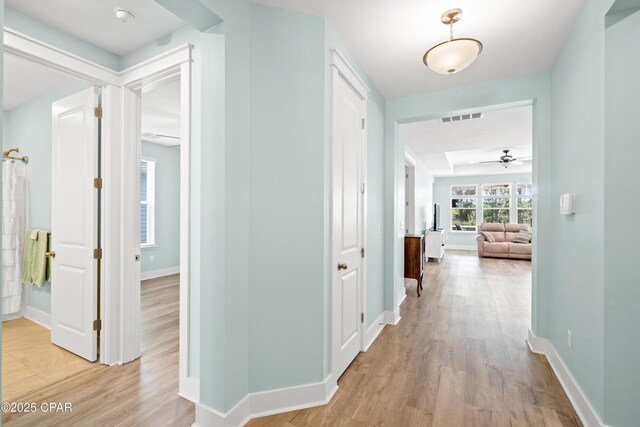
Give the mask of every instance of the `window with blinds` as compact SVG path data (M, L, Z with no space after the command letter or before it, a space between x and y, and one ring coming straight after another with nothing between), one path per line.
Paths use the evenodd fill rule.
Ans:
M155 246L155 160L142 158L140 166L140 237L141 247Z

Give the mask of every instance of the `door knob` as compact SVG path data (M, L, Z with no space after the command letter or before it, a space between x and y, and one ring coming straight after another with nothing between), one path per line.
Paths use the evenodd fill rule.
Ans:
M338 263L338 270L346 270L348 267L349 266L345 263Z
M55 258L56 256L56 252L54 251L50 251L52 252L45 252L45 257L51 258Z

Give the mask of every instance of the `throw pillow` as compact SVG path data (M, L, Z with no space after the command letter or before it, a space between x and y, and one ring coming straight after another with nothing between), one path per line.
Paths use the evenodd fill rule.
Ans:
M531 239L532 235L530 233L524 232L518 232L514 238L512 243L531 243Z
M491 243L495 242L495 238L489 233L484 231L480 231L480 234L484 237L487 242Z

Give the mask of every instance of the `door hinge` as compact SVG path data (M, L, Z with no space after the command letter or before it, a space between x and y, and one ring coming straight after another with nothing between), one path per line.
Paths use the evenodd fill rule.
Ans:
M365 185L364 182L361 186L361 191L363 195L365 192Z
M361 313L361 323L364 323L364 313Z
M95 250L94 248L93 255L94 259L102 259L102 248L96 248Z
M93 330L96 331L100 331L102 323L100 319L93 321Z
M94 188L98 189L102 189L103 183L103 182L102 178L94 178Z
M361 248L361 257L364 258L365 256L365 249L363 248Z
M362 128L364 131L365 127L365 120L363 117L362 122Z
M103 116L103 111L101 107L95 107L94 110L94 116L97 118L102 118Z

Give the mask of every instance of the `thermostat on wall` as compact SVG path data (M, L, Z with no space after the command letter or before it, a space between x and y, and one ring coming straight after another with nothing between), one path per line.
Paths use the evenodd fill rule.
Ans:
M560 213L563 215L568 215L575 214L575 195L572 193L568 193L560 196Z

